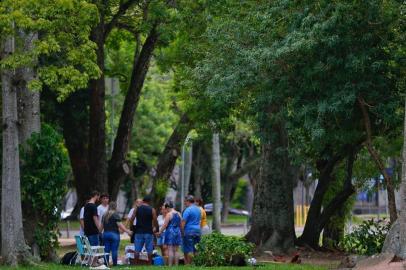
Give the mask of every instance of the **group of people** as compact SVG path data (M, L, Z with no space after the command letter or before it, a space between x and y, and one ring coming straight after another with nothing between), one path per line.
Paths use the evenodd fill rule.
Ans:
M104 245L106 254L112 255L113 265L117 265L118 253L120 238L120 233L126 233L131 237L131 241L134 245L135 259L138 259L141 252L145 250L148 256L148 260L151 264L154 247L159 247L167 265L177 265L179 261L179 247L182 247L185 264L190 264L196 251L196 246L200 241L202 234L206 234L210 232L207 222L207 218L202 199L196 199L191 195L186 196L184 202L185 208L182 214L175 209L173 202L166 202L160 207L158 211L151 206L151 197L148 195L141 199L136 199L127 217L126 225L124 225L117 211L117 204L114 202L109 202L109 197L106 193L101 195L96 191L91 194L89 199L81 210L80 215L81 233L87 237L92 246ZM109 256L107 256L107 262L109 262Z

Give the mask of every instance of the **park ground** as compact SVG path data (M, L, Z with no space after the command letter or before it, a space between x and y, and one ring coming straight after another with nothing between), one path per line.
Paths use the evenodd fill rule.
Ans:
M271 264L267 264L263 266L256 267L253 269L269 270L308 270L312 269L317 270L322 270L326 268L312 266L308 265L287 265ZM37 270L51 270L74 269L82 269L79 267L63 266L59 265L49 264L43 264L36 267L20 267L16 268L6 267L0 267L0 269L14 269L19 270L17 269L26 270L30 269ZM236 269L233 267L214 267L210 268L190 266L191 267L181 266L176 267L161 267L158 269L185 270L201 270L205 269L218 270L227 270ZM129 269L146 270L150 270L157 269L157 267L151 266L150 267L140 266L135 267L135 266L130 267L128 266L119 266L113 269ZM241 270L252 269L254 267L240 267Z
M272 270L294 270L321 269L319 270L337 269L340 264L347 255L340 252L327 251L319 252L300 249L299 248L298 253L300 256L301 264L289 264L290 259L289 257L281 258L282 262L276 263L270 257L265 254L256 258L260 265L254 269ZM61 221L59 228L61 234L60 241L60 246L57 252L60 258L66 253L76 249L75 243L73 238L79 231L79 222L75 221L68 222L66 221ZM228 222L222 225L222 230L224 234L231 235L242 235L246 233L246 217L233 215L230 215ZM41 269L45 270L52 269L71 269L75 267L67 267L55 264L42 264L36 267L23 268L13 268L16 269ZM128 237L123 233L119 253L123 257L125 245L126 246L130 244ZM137 267L121 266L117 269L137 269L144 270L155 269L155 267L145 267L139 266ZM182 269L186 270L190 269L197 270L207 268L197 267L190 267L180 266L169 268L172 269ZM370 218L369 216L358 216L352 220L356 224L362 220ZM217 270L234 269L234 267L219 267L215 268L208 268ZM253 269L252 267L242 267L238 269ZM302 228L296 228L299 235ZM386 267L378 269L381 269L389 270L387 263ZM0 267L0 269L12 269L5 267ZM67 236L69 230L69 238Z
M288 264L290 257L280 258L285 262L275 263L269 256L264 255L257 258L260 263L259 269L269 270L273 269L288 270L326 269L336 269L337 267L345 256L345 254L333 252L309 252L304 250L299 252L302 263L300 264ZM78 233L79 227L79 223L76 221L72 221L68 224L66 221L62 221L59 226L59 229L61 233L60 243L60 247L57 254L61 257L66 253L75 250L75 244L73 236ZM246 224L246 217L234 215L230 215L228 222L222 225L222 233L229 235L243 236L247 231ZM131 244L127 236L123 233L120 245L119 255L123 257L125 246ZM37 269L66 269L64 268L50 268L53 267L57 267L54 264L49 266L44 266ZM179 267L179 269L204 269L197 267ZM233 268L222 267L218 268L208 268L217 270L226 269L233 269ZM138 267L136 269L149 269L151 268ZM252 269L252 267L240 268L238 269ZM67 237L68 227L69 229L69 238ZM124 266L120 269L130 269ZM298 228L298 234L302 228Z

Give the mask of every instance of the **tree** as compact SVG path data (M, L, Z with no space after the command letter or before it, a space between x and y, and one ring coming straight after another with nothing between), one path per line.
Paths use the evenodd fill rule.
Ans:
M213 223L212 228L216 231L221 232L221 186L220 163L220 141L218 133L214 133L212 139L212 158L211 160L213 169L212 170L212 183L213 205Z
M23 250L24 234L29 235L27 239L30 246L34 243L32 226L24 226L24 233L17 218L21 213L20 181L18 147L12 144L24 144L32 133L39 130L39 91L44 87L52 88L60 101L76 89L85 86L88 80L98 76L98 70L94 63L95 55L93 51L93 44L88 38L89 30L85 26L93 24L94 7L82 1L73 1L66 3L51 0L42 2L34 1L2 1L0 5L1 43L10 44L10 40L14 40L12 47L4 48L9 51L1 57L1 69L6 75L3 86L5 93L9 92L20 97L18 104L14 105L14 96L7 94L6 99L10 106L3 107L15 123L8 123L12 129L14 124L20 123L18 133L3 133L7 138L6 142L7 147L3 146L4 158L3 166L8 169L4 171L3 192L8 191L8 196L2 196L2 200L8 200L11 194L18 202L11 203L11 205L20 205L20 210L14 208L15 213L14 220L3 219L2 227L9 229L10 226L18 228L19 239L13 239L13 232L10 230L11 238L3 237L3 250L7 263L18 264L25 260L29 262L30 258L25 252L21 257ZM13 107L19 105L19 114L14 116ZM41 222L41 217L29 220L35 224ZM10 160L6 160L8 155L13 161L17 160L17 164L10 165ZM16 245L17 248L7 248L11 245ZM10 145L15 153L10 153ZM10 167L15 171L10 175ZM11 256L19 256L13 261ZM9 141L15 136L15 141ZM10 194L10 188L15 192ZM1 216L7 215L7 210ZM60 58L55 62L56 56ZM3 203L2 207L9 204ZM37 37L38 32L42 34Z
M30 257L28 254L28 248L25 243L23 231L21 202L20 181L19 156L18 129L17 94L12 82L13 78L13 71L1 69L2 95L3 142L2 165L2 207L1 211L2 239L2 256L5 262L10 265L17 265ZM2 58L6 57L14 53L14 37L8 37L4 42L3 47Z
M403 159L400 187L401 205L401 209L399 217L395 223L392 226L386 237L382 252L390 253L394 254L400 258L406 259L406 206L406 161L406 135L406 102L403 97L404 105L404 109L403 138L402 160ZM400 79L397 85L400 92L404 94L406 83L405 79L406 77L406 71L404 63L405 55L405 46L406 36L403 30L406 24L406 4L403 2L398 10L399 22L394 29L396 35L396 39L389 47L396 60L392 63L400 70Z

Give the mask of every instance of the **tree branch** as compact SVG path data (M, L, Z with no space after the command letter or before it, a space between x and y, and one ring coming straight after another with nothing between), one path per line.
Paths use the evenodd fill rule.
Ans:
M392 180L390 176L385 169L385 165L379 154L373 146L372 141L371 123L368 112L366 107L367 103L365 101L362 97L358 97L358 103L362 113L365 129L367 135L366 142L366 146L371 156L381 173L384 177L386 183L388 194L388 204L390 215L390 222L393 223L397 218L397 214L395 198L394 193L394 188Z
M236 171L229 175L228 179L236 179L241 177L247 174L251 169L255 168L256 165L257 167L259 160L259 158L254 158L254 159L248 162L244 163L244 164L241 168L236 170Z
M127 10L135 4L141 2L138 0L128 0L120 4L120 5L118 10L116 14L114 14L112 18L109 22L105 24L104 31L104 37L107 38L107 37L113 28L116 26L119 19L122 16L127 12Z
M324 209L320 216L320 228L324 228L328 221L331 217L337 210L337 206L342 205L349 197L355 193L355 189L352 184L353 166L355 159L355 153L359 151L352 149L348 156L347 164L346 169L346 179L343 188Z

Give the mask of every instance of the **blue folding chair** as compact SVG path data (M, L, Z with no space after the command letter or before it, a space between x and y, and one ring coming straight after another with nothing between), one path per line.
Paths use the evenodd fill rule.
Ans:
M86 251L84 246L84 242L82 236L78 235L75 235L75 238L78 255L76 260L76 264L81 264L81 266L87 265L89 262L89 255Z

